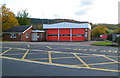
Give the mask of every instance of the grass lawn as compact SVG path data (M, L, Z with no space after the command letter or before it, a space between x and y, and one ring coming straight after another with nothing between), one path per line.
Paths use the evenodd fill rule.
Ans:
M90 45L112 45L112 43L104 41L102 42L93 43Z

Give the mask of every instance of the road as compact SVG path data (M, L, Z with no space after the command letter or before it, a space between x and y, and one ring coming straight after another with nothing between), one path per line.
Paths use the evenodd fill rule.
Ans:
M118 76L120 71L119 68L119 63L120 63L118 59L119 55L119 51L120 52L117 47L103 46L92 46L88 44L93 43L94 43L94 41L91 41L87 42L5 42L3 43L3 47L1 47L2 51L1 56L2 54L2 68L3 76Z

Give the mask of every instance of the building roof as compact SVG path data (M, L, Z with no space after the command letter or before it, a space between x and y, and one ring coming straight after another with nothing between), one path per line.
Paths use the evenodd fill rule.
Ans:
M65 22L61 22L63 23L50 24L43 24L43 29L54 29L59 28L57 29L68 28L86 28L91 29L91 25L90 24L86 22L87 23L75 23Z
M28 29L32 27L33 26L27 25L18 25L20 26L15 26L11 28L4 32L23 32Z
M32 30L32 32L44 32L46 31L40 30Z

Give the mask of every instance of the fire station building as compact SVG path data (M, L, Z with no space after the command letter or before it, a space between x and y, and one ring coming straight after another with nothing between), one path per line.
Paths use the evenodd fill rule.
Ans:
M49 41L86 41L91 40L91 25L87 22L75 23L65 22L61 22L63 23L49 24L43 24L43 29L45 30L46 34L46 40Z

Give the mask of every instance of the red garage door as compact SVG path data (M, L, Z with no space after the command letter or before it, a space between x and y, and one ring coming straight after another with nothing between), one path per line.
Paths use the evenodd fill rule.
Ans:
M58 29L48 29L47 31L46 29L47 39L48 40L53 41L57 41L58 39Z
M85 29L72 29L72 40L75 41L84 41L85 39L84 34L85 36Z
M60 33L60 41L70 41L70 29L61 29L58 31L60 31L59 35Z

